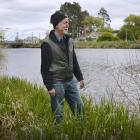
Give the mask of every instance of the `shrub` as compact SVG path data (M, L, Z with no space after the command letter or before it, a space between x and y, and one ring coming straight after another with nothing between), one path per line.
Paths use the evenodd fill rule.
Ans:
M101 32L107 32L112 33L114 31L110 28L102 28L98 31Z
M103 34L102 32L102 35L98 37L97 41L112 41L119 40L119 38L115 36L113 36L113 34L108 32L104 32Z

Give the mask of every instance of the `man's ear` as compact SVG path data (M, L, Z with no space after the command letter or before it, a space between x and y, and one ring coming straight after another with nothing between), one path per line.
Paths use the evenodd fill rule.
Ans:
M57 29L58 27L58 25L56 25L54 29Z

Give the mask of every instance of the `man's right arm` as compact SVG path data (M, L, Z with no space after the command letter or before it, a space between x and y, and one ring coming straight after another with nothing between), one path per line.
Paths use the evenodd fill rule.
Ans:
M53 89L53 79L52 74L49 70L50 66L51 66L52 56L52 51L50 45L48 43L44 42L43 44L42 42L41 49L41 73L43 80L43 82L47 89L49 90Z

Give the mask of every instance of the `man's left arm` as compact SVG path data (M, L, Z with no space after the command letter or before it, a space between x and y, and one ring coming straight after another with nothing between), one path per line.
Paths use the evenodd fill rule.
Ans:
M82 73L80 69L79 63L78 63L76 54L74 48L73 51L73 72L76 78L80 83L80 88L84 88L84 79Z

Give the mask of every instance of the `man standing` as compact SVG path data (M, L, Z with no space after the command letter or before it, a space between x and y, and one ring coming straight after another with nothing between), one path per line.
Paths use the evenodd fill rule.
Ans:
M72 112L80 114L83 106L77 86L75 81L73 78L73 73L77 79L80 83L80 88L84 88L84 83L83 76L80 69L74 49L73 42L71 38L67 35L69 26L69 20L67 16L59 11L57 11L50 17L50 22L53 24L54 30L51 31L49 35L42 44L41 47L41 72L43 80L44 83L47 89L51 99L51 104L52 112L54 113L56 121L59 122L61 121L63 117L63 113L64 99L65 98L69 105Z

